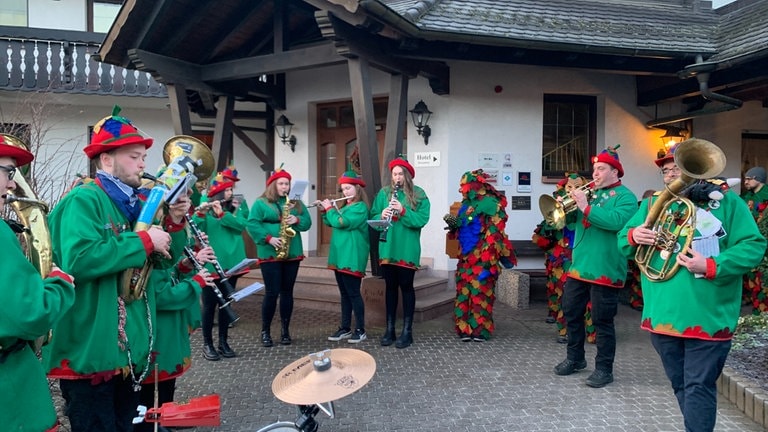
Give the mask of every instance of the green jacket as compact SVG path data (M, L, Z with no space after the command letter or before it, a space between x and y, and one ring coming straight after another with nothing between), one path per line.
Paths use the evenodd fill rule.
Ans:
M618 288L622 288L627 274L627 259L621 255L615 247L615 236L638 209L636 196L619 182L612 186L595 190L593 196L584 212L577 210L576 229L574 240L571 265L568 271L568 277L594 284Z
M409 268L416 269L420 266L421 251L420 240L421 229L428 223L430 215L430 202L424 190L414 184L414 192L417 203L415 208L410 207L403 191L398 191L397 200L403 205L405 212L392 220L392 225L387 232L387 242L379 242L379 260L382 265L396 265ZM386 186L379 191L374 200L370 214L370 219L380 219L382 211L388 206L392 195L392 186Z
M740 196L747 204L750 211L754 219L757 220L761 213L759 208L761 204L768 203L768 186L763 185L758 192L751 191L744 189Z
M343 206L340 210L333 206L322 215L323 223L333 229L328 260L328 268L364 278L370 252L369 239L369 231L367 223L369 210L367 205L363 200Z
M202 214L196 213L193 219L201 230L207 233L209 243L215 252L217 259L223 270L227 270L240 262L246 257L244 240L242 234L246 224L246 221L225 210L221 217L216 216L212 211ZM212 274L216 275L213 265L209 263L205 266Z
M16 236L4 222L0 221L0 242L4 249L3 257L0 261L0 271L5 281L0 287L0 302L3 306L2 318L0 318L0 358L4 359L0 365L0 422L4 431L43 431L55 426L57 419L44 369L28 343L19 341L30 341L47 334L62 314L71 307L75 299L74 287L65 275L41 279L40 274L25 257Z
M248 233L256 244L258 258L260 262L276 261L276 251L269 241L272 237L279 237L282 218L282 211L287 199L286 197L282 197L276 202L271 202L265 197L260 197L252 206L246 228ZM291 240L287 260L303 260L303 246L300 233L307 231L311 228L312 223L310 215L306 207L301 201L297 201L290 213L298 218L298 223L292 226L296 234Z
M706 277L696 277L685 268L680 268L669 280L652 282L643 273L641 280L644 303L642 315L641 328L654 333L707 340L731 340L740 313L742 289L742 275L751 269L760 261L766 248L766 242L750 216L750 211L743 201L732 191L726 191L718 208L709 208L708 203L697 203L698 211L712 216L722 223L722 230L716 234L719 251L709 262L710 268ZM649 206L644 204L618 234L618 244L624 257L633 259L637 248L631 241L631 230L643 224L649 211ZM651 267L659 268L661 264L658 252L651 262ZM701 236L701 232L696 228L694 238ZM682 244L685 237L680 237L678 243ZM702 221L703 215L699 214L697 220ZM658 197L651 197L654 202Z
M119 299L124 271L131 268L141 268L153 249L146 234L133 232L127 220L97 183L92 182L74 188L54 208L49 217L54 259L64 271L72 275L76 283L76 299L73 306L53 329L53 339L43 350L43 362L50 378L73 379L106 379L116 374L129 372L128 346L137 377L148 368L150 322L155 322L155 295L153 285L147 284L145 298L125 304ZM183 230L172 235L171 250L179 250L178 242L187 242ZM167 267L176 260L162 260L156 267ZM118 311L124 307L125 313L124 325L118 318Z

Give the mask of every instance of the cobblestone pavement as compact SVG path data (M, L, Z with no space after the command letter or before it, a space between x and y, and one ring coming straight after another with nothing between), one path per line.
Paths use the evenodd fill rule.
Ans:
M260 344L260 296L250 296L234 306L243 319L230 332L230 344L239 354L238 358L212 362L201 358L201 335L193 335L193 366L177 383L177 401L217 392L222 396L221 427L186 429L190 431L255 431L276 421L294 421L297 415L296 408L279 401L271 393L272 380L282 368L305 355L328 348L359 348L371 354L377 362L377 370L372 380L358 392L335 402L336 418L319 413L320 431L422 431L426 430L461 431L594 431L617 432L684 431L677 403L646 333L638 329L639 313L621 304L617 321L617 352L613 383L601 389L588 388L583 382L594 367L594 345L587 348L588 369L570 376L560 377L553 375L552 367L565 357L565 346L556 342L556 326L544 322L546 305L534 302L529 310L516 310L498 303L494 315L497 327L494 339L483 343L459 341L453 331L452 317L448 315L414 326L415 343L407 349L379 346L382 328L367 328L369 340L356 345L325 340L338 327L338 314L296 309L291 327L293 345L264 348ZM764 430L721 397L716 432ZM279 321L276 317L272 333L279 336Z

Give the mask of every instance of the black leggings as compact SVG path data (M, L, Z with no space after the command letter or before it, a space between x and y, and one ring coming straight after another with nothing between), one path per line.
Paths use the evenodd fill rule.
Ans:
M382 265L381 267L385 283L386 291L385 295L386 315L389 318L394 318L397 312L398 298L398 286L402 294L403 302L403 315L404 319L413 318L415 310L415 292L413 283L415 275L415 270L409 268L392 265Z
M337 271L334 271L340 293L341 301L341 328L348 329L352 329L351 324L353 311L355 316L356 329L365 330L364 306L364 302L360 292L362 278L357 276Z
M217 296L212 288L207 286L202 289L202 311L201 324L204 343L209 344L213 343L212 332L214 317L218 309L220 304ZM228 337L229 322L226 318L226 314L219 313L218 326L218 335L220 340L226 341ZM239 275L229 278L229 282L234 289ZM221 290L218 278L216 282L217 287Z
M269 331L274 316L276 312L278 297L280 301L280 312L281 320L288 322L290 321L293 309L293 290L299 269L300 261L274 261L261 263L260 267L265 286L265 294L262 306L262 331Z

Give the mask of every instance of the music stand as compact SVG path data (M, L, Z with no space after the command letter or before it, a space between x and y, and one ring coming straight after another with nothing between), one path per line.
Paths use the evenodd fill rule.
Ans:
M390 222L392 221L380 219L382 220L368 220L367 223L371 228L378 229L383 229L391 227L392 223Z

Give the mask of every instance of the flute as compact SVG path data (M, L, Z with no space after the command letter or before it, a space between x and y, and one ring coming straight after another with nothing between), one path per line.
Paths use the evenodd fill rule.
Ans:
M211 287L216 295L220 304L219 308L220 312L224 313L229 322L230 323L234 323L241 318L234 312L230 306L233 300L223 294L219 287L214 284ZM202 264L197 260L194 253L190 247L186 246L184 249L185 254L198 272L204 268Z
M332 203L333 203L344 200L352 199L354 197L348 197L344 196L346 197L342 197L335 199L329 201ZM318 207L320 206L322 201L320 200L319 200L308 206L306 207L309 208Z

